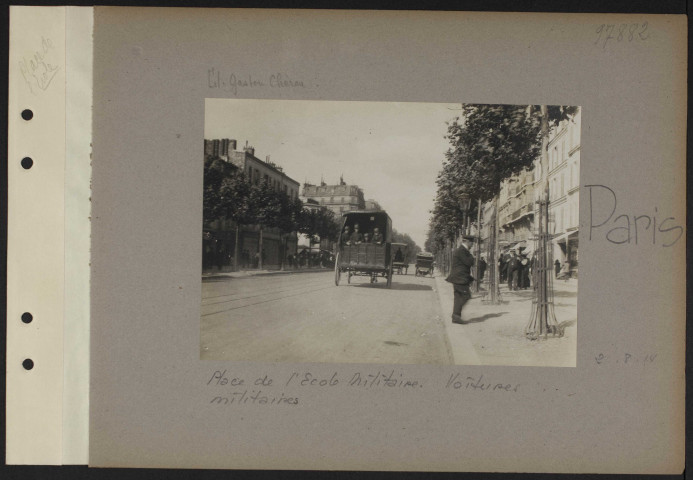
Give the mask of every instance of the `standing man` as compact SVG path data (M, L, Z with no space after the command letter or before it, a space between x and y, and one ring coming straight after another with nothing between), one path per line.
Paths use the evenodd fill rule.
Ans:
M478 282L480 283L483 281L485 273L487 267L487 263L482 255L479 261L479 277Z
M474 237L468 236L463 236L462 245L453 253L451 271L446 281L453 284L454 294L454 303L452 317L452 322L458 324L466 324L467 322L462 319L461 315L462 309L467 302L471 298L471 294L469 286L474 279L471 274L471 270L474 264L474 258L470 251Z
M507 264L507 271L508 289L511 291L518 289L518 276L520 264L515 251L511 251L511 257Z

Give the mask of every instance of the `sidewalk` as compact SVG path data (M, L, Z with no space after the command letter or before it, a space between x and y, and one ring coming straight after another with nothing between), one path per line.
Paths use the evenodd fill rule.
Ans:
M462 318L471 322L464 325L452 324L451 317L453 305L453 289L451 284L445 282L444 277L436 276L435 280L443 315L444 324L452 347L455 364L476 365L551 366L576 366L577 314L577 280L561 281L554 281L554 305L557 321L564 330L564 337L552 337L530 340L525 337L524 330L530 318L532 307L533 290L509 291L505 285L501 285L501 295L503 303L496 305L482 303L480 294L473 293L472 299L463 307Z
M202 273L203 280L207 278L216 278L220 277L237 278L246 278L261 275L278 275L285 274L304 273L327 272L334 272L334 268L323 268L318 267L314 268L288 269L284 270L260 270L254 269L246 270L242 270L235 272L224 272Z

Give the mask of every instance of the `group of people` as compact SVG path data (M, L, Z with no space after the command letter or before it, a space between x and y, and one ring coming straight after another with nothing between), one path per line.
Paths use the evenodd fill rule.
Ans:
M351 231L349 226L345 226L341 236L341 241L343 245L356 245L364 243L370 243L378 245L382 245L384 241L384 238L378 227L375 227L372 232L361 233L359 230L360 228L358 224L353 225L353 232Z
M530 288L531 284L530 279L534 261L534 257L530 258L527 255L519 254L517 250L513 250L501 256L499 260L500 282L507 282L509 290L513 291Z

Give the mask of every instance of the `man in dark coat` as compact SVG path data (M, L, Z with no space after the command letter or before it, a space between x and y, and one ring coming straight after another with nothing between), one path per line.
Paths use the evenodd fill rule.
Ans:
M518 276L520 268L521 268L519 260L515 251L513 251L510 259L507 264L507 274L508 286L509 290L513 291L518 289Z
M463 324L467 323L462 319L461 315L462 309L467 302L471 298L471 294L469 286L474 279L470 271L474 265L474 256L469 252L473 241L473 237L464 236L462 241L462 245L453 253L451 271L446 281L453 284L454 296L454 302L452 318L452 322L458 324Z
M479 261L479 277L478 281L480 284L483 280L487 266L487 264L484 258L485 257L481 257Z

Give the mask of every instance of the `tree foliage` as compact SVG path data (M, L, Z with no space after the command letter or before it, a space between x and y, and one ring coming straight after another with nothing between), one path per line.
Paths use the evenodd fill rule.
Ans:
M329 240L336 240L339 234L341 226L338 221L334 213L326 207L304 209L300 217L298 231L309 236L314 243L317 241L316 237Z
M411 258L414 258L417 253L421 252L421 248L416 243L409 235L405 233L401 233L394 229L392 231L392 242L397 243L403 243L407 245L409 254Z
M264 180L257 183L251 183L244 173L231 164L217 157L207 156L205 160L204 169L203 213L205 224L223 218L231 219L238 224L249 225L256 224L268 228L277 228L283 233L297 232L303 205L299 198L291 198L285 193L277 190Z
M542 151L541 106L515 105L496 105L462 104L462 115L449 123L446 137L451 145L445 156L442 169L437 178L437 192L426 246L435 252L449 239L455 238L463 226L464 214L460 200L462 193L470 195L475 200L486 202L497 195L504 180L531 167ZM576 112L576 107L550 106L547 109L549 126L556 126L561 121L572 117ZM476 209L473 205L469 212L474 218Z

